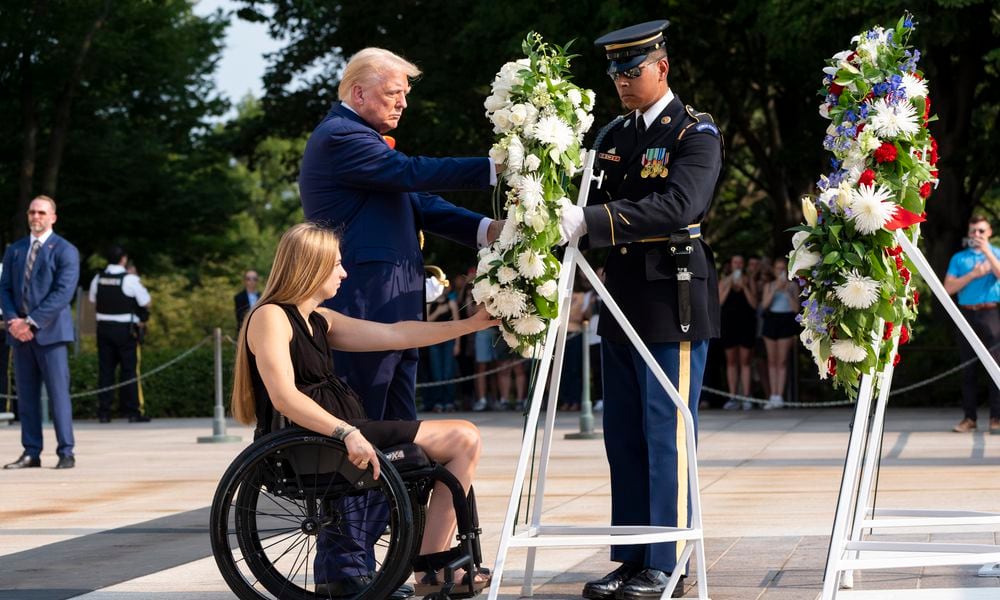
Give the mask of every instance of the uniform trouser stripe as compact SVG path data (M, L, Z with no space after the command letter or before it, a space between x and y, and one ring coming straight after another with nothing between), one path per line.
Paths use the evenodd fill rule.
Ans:
M677 478L677 525L683 527L689 526L688 519L688 463L685 422L680 410L678 408L676 418ZM689 406L691 361L691 345L689 341L679 343L678 385L677 390L683 402ZM685 540L679 540L676 545L676 554L678 561L685 547Z

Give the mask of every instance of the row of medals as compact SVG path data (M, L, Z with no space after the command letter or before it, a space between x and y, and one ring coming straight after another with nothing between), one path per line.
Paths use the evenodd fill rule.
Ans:
M642 178L661 177L667 177L668 173L668 169L666 163L668 159L668 155L665 148L651 148L647 149L642 161L643 165L640 175Z

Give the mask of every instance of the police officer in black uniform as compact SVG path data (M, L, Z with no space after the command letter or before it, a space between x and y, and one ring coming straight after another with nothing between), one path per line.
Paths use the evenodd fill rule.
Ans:
M615 119L597 135L598 169L605 173L602 185L591 190L587 208L565 207L560 225L566 240L586 234L582 244L592 247L612 247L605 266L606 286L696 417L709 339L719 335L719 307L714 257L701 236L701 223L713 198L723 159L723 138L710 116L683 104L668 85L669 64L665 46L666 20L640 24L607 34L594 43L604 48L610 63L608 72L628 113ZM604 420L605 444L611 470L613 525L689 526L690 511L685 430L674 406L610 313L601 315L598 332L603 338ZM684 542L613 546L611 558L622 566L598 581L587 582L582 595L593 600L659 598L673 570L688 568L677 563ZM683 596L683 580L673 592L673 597Z
M89 299L96 304L97 338L99 365L99 387L103 388L115 384L116 370L121 367L121 382L136 378L137 362L137 347L141 337L144 323L148 318L148 306L151 300L150 295L137 276L126 273L128 256L120 246L112 246L107 253L108 266L92 280L89 290ZM120 413L128 418L129 422L147 422L151 419L142 413L139 404L137 382L119 387ZM111 405L114 392L110 390L98 393L98 418L101 423L111 422Z

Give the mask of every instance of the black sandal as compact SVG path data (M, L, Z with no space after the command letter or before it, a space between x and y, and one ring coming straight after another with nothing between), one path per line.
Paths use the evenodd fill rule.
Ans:
M460 547L454 547L449 550L415 557L412 564L414 571L425 573L416 582L414 586L414 595L418 597L426 596L446 591L449 597L455 599L471 598L481 593L483 589L491 584L491 571L487 568L479 567L475 572L467 570L460 582L446 582L441 580L438 575L438 571L444 569L456 560L466 556ZM484 580L476 579L481 576L485 576Z

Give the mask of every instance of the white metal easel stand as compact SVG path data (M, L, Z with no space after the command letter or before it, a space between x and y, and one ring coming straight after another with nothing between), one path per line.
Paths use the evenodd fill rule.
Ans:
M865 541L862 536L874 528L906 527L911 528L981 526L988 530L1000 531L1000 513L929 509L887 509L874 507L872 493L877 478L886 407L894 369L890 361L881 373L864 375L861 380L823 582L822 600L832 600L839 597L868 598L933 598L937 600L968 600L1000 597L997 588L917 590L880 590L869 592L840 592L838 583L847 588L853 588L853 570L902 568L953 565L969 565L1000 562L1000 545L915 542ZM996 385L1000 388L1000 368L947 293L918 247L900 230L896 231L896 240L975 351ZM991 576L993 565L989 564L979 571L981 575ZM879 393L872 412L876 376Z
M678 560L678 565L686 564L693 554L696 559L698 599L708 600L704 546L694 430L691 412L607 290L578 249L578 243L575 239L566 248L558 283L560 307L558 321L550 326L543 347L538 369L539 380L534 389L517 467L503 526L488 600L497 600L508 552L513 547L529 547L521 595L531 597L535 552L537 547L569 547L655 543L672 541L687 542ZM545 486L556 415L555 400L558 394L567 330L570 301L576 267L582 271L670 397L684 422L688 464L688 483L691 500L691 527L617 526L563 526L543 525L541 521ZM535 440L544 387L554 358L549 392L550 404L547 414L539 461L534 504L530 525L515 529L518 509L525 483L525 478ZM586 152L577 206L585 206L591 183L596 182L600 185L601 176L593 174L595 151ZM683 569L677 568L671 577L662 596L666 600L678 583Z

